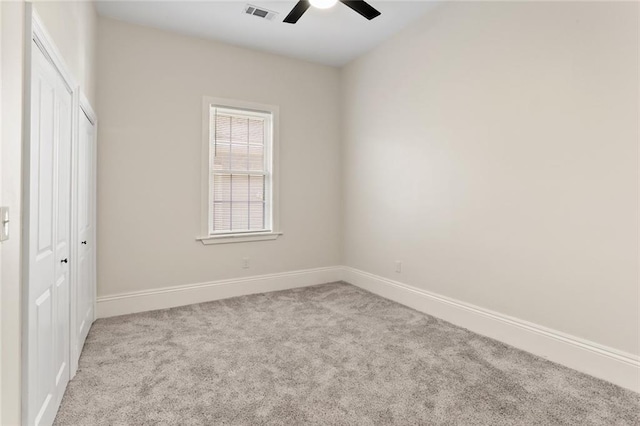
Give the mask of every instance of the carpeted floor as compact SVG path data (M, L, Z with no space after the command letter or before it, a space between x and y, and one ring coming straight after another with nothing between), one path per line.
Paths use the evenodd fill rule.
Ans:
M79 371L69 385L56 420L56 425L193 425L328 424L371 425L375 424L436 425L640 425L640 395L560 366L343 283L334 283L314 287L242 297L171 309L98 320L92 328L81 357Z

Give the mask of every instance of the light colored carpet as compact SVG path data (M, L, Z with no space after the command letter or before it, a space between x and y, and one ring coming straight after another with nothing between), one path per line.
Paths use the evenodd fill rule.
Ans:
M230 299L184 307L98 320L88 336L77 375L69 384L56 420L56 425L194 425L331 424L370 425L379 424L430 425L640 425L640 395L558 365L384 299L342 282L318 286Z

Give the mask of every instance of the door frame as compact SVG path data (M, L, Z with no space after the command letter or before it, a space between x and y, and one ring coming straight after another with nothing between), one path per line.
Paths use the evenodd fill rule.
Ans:
M75 136L72 145L72 165L77 165L79 160L80 126L81 114L85 114L88 119L95 129L93 142L94 148L92 155L92 169L93 173L92 180L91 212L93 224L93 233L92 238L94 251L91 259L93 268L91 276L93 280L92 287L94 297L93 304L93 322L96 318L96 300L97 296L96 261L96 200L97 175L96 171L97 159L97 132L98 121L97 116L85 94L78 89L78 106L75 110L76 120ZM77 331L78 322L76 304L77 288L79 281L79 263L74 260L70 290L70 299L71 313L70 324L71 330L70 345L70 377L74 377L77 371L79 358L82 349L79 345ZM79 197L78 190L78 167L73 167L71 177L72 181L71 198L71 240L77 242L71 245L71 253L72 259L79 260L78 231L78 201Z
M33 44L37 46L58 72L72 95L71 153L73 158L75 148L77 144L78 129L79 91L79 85L69 70L54 42L34 8L32 3L25 3L25 28L23 100L22 203L22 217L27 219L22 228L21 238L22 244L22 260L21 323L21 397L22 425L28 425L29 417L29 373L28 369L29 347L29 274L30 270L29 259L29 230L28 221L30 216L29 193L31 178L30 162L31 146L31 84ZM75 290L75 286L72 273L70 276L70 293ZM73 341L71 330L69 330L70 341ZM70 380L74 372L70 369ZM70 224L73 228L73 218Z

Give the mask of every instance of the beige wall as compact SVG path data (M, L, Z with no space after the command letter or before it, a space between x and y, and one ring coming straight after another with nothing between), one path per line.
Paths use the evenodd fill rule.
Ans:
M95 108L96 100L96 90L97 68L96 54L97 32L97 16L94 3L87 1L38 1L33 3L36 11L42 20L47 30L54 40L70 71L91 103Z
M336 69L214 42L187 37L99 17L98 95L100 112L98 154L98 296L237 277L336 265L340 262L340 158L338 118L339 94L339 73ZM280 106L280 223L284 236L272 241L205 246L194 240L200 233L200 218L202 99L205 95ZM250 257L251 269L240 269L243 257Z
M344 118L344 261L350 266L632 353L639 354L638 237L638 3L447 3L381 46L347 66L342 75ZM394 273L394 261L403 261L403 273Z
M2 367L1 369L2 361L2 352L1 348L2 336L2 316L0 313L0 422L2 419L2 403L3 399L2 394ZM3 78L2 65L2 32L0 29L0 117L2 117L2 96L3 92L2 85ZM0 243L0 309L2 306L2 267L2 246ZM0 202L2 202L2 174L0 171ZM2 6L0 3L0 27L2 24ZM2 145L0 142L0 166L2 163ZM2 140L2 120L0 120L0 140Z
M2 298L0 308L2 331L0 373L2 381L1 399L2 413L0 425L18 425L20 421L20 364L21 348L20 271L21 185L22 115L23 48L25 7L23 2L2 2L0 6L2 10L2 19L0 27L2 41L1 52L2 92L1 91L2 129L1 138L2 162L0 166L0 204L10 208L10 239L0 243L2 252L0 281L2 289Z
M1 59L2 85L2 134L1 145L2 157L0 183L0 204L11 208L11 238L2 243L1 274L2 299L0 308L2 329L1 372L2 383L0 404L2 413L0 425L19 425L21 412L20 399L21 314L20 309L21 298L20 265L21 192L23 80L24 23L25 5L23 1L1 2L2 15L1 36L2 40ZM95 64L96 16L93 4L86 2L38 2L35 8L70 70L91 101L95 103L96 68Z

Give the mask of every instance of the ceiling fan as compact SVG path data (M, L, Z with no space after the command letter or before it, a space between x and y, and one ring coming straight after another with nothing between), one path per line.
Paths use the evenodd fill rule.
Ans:
M295 24L311 5L317 8L324 9L329 8L336 4L338 0L299 0L298 2L291 11L285 18L283 22L293 24ZM381 13L363 0L339 0L339 1L347 6L367 19L370 20L380 15Z

